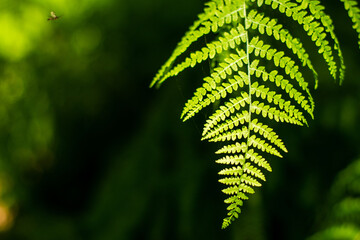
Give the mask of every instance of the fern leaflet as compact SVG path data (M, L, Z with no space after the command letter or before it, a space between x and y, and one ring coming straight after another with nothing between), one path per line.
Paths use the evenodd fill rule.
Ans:
M358 44L360 49L360 9L359 9L357 1L353 0L341 0L344 4L345 9L348 11L348 14L351 19L353 23L353 28L357 31L358 35Z

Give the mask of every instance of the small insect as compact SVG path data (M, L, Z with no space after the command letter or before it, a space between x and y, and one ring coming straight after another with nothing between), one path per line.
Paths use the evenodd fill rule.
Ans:
M62 16L58 16L54 13L56 12L51 11L50 14L50 18L49 16L48 20L56 20L60 18Z

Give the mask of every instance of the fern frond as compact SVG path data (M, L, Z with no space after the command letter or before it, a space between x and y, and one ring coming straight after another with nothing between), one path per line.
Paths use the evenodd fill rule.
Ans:
M270 107L270 106L258 101L253 101L251 107L251 112L260 115L265 118L273 119L278 122L285 122L301 126L303 126L302 122L298 120L295 118L290 117L287 113L278 109L274 107Z
M247 195L255 192L254 188L261 186L261 181L265 181L264 169L271 172L272 170L267 158L272 155L282 158L282 152L287 152L285 145L273 128L268 126L268 122L284 122L300 126L307 125L307 116L314 118L314 101L309 88L309 82L305 80L305 71L313 74L316 88L318 84L318 74L302 41L302 37L298 38L278 20L259 10L263 5L267 5L300 26L316 46L333 78L342 82L345 70L343 57L332 20L318 0L211 0L205 7L204 11L189 29L168 60L160 69L151 84L159 86L166 80L177 75L186 69L194 67L210 59L213 63L209 75L203 78L203 82L186 103L180 118L185 121L199 113L199 112L213 103L215 110L206 121L203 128L202 139L212 142L221 142L225 144L215 153L224 155L215 162L228 165L218 173L226 176L218 181L228 186L222 191L230 196L225 200L228 212L222 227L226 227L239 215L244 200L248 199ZM349 0L342 0L354 23L354 27L358 33L360 47L360 11L355 1ZM190 52L189 48L194 42L200 43L200 38L211 34L211 41Z
M177 75L185 69L190 67L194 67L195 65L200 63L208 59L214 59L215 55L221 53L229 48L235 48L236 46L241 44L241 42L245 40L246 32L242 24L238 24L237 28L232 28L229 32L224 32L223 37L221 35L218 39L211 42L201 49L190 54L190 56L186 57L184 61L178 64L174 67L169 69L165 68L161 68L156 76L150 86L157 84L159 86L167 79ZM171 64L165 64L170 66L181 53L176 55L176 57L170 58Z
M329 72L334 79L337 79L337 72L338 68L333 54L333 49L329 42L326 38L331 38L335 41L335 48L340 50L339 57L342 58L342 54L338 45L338 41L332 38L336 34L332 34L328 35L328 32L333 30L328 27L333 25L327 21L323 21L331 18L327 16L325 20L325 14L322 12L315 16L312 11L314 11L313 5L308 2L315 2L312 0L296 0L302 4L297 6L292 3L286 3L282 6L287 9L287 16L291 17L301 25L303 26L303 28L311 38L311 39L319 49L319 53L322 54L325 61L328 65ZM282 0L278 2L288 2ZM268 4L269 0L264 3ZM342 63L341 69L344 68ZM320 16L324 16L321 20ZM317 19L322 21L316 21ZM339 75L343 76L343 73ZM342 80L340 78L340 83ZM308 9L310 12L309 14Z
M318 84L318 74L314 68L312 64L306 51L301 42L298 38L294 38L287 29L283 28L282 24L277 24L277 20L269 17L265 17L265 15L254 10L252 10L248 15L246 19L246 29L250 29L250 28L258 30L260 34L265 34L265 33L269 36L274 36L275 39L284 43L285 43L288 48L291 49L294 54L296 54L300 61L302 62L303 66L307 66L313 73L315 81L315 89Z
M259 37L255 37L250 41L249 48L249 53L254 52L255 56L263 58L269 60L267 61L273 60L275 66L284 69L286 74L290 76L292 80L293 79L298 81L300 87L305 91L308 89L308 83L304 79L301 72L300 72L299 68L291 58L285 55L284 51L279 51L267 44L266 44L261 40L259 40Z
M295 21L299 23L311 38L311 39L319 49L319 53L322 54L324 59L328 65L329 72L334 79L340 79L340 83L343 81L345 68L343 58L337 38L333 30L333 25L330 16L326 15L323 10L323 6L319 4L317 0L296 0L301 4L299 5L288 0L266 0L264 1L260 1L270 6L274 9L278 9L281 13L285 13L287 17L292 17ZM338 69L333 53L333 49L337 50L338 56L340 60L340 73L338 78L337 74ZM326 38L331 38L334 42L334 48L332 48L329 42ZM257 0L252 0L250 1L254 2Z
M286 101L282 98L281 94L277 94L273 91L269 91L269 88L266 88L264 85L258 86L258 82L254 82L251 87L251 94L257 97L261 97L262 99L267 101L268 103L272 103L275 105L279 106L280 109L285 111L288 115L289 117L293 117L298 120L306 124L307 124L307 122L301 111L297 109L296 108L290 101ZM286 81L283 81L282 84L287 85Z
M300 73L299 68L291 58L286 56L284 52L274 49L270 48L270 45L264 44L264 42L257 37L254 37L251 41L249 45L249 51L250 53L254 52L255 55L268 60L273 60L275 66L279 67L284 69L286 74L290 76L291 79L297 80L298 83L302 90L308 93L310 102L312 103L311 112L311 116L314 108L313 101L311 95L308 88L308 84L303 77L301 71ZM288 82L282 79L279 74L275 79L275 81L277 86L282 85L282 88L286 87ZM291 87L289 84L288 91L289 91ZM274 75L278 72L273 72Z
M210 75L212 76L204 79L205 82L203 86L197 90L193 98L188 101L185 105L181 118L185 121L192 117L202 109L221 98L225 98L227 94L237 90L242 87L247 83L247 76L245 72L239 71L233 77L235 78L230 79L228 83L222 83L219 87L217 84L219 83L229 75L236 71L245 64L247 63L246 55L244 51L242 50L238 52L238 55L232 54L230 58L224 59L225 63L213 70L216 71Z
M195 63L194 60L201 56L205 61L210 53L210 59L215 55L215 51L220 51L222 41L215 41L209 44L207 49L205 48L189 57L182 63L178 65L171 70L172 66L178 57L186 51L192 43L196 42L199 38L210 33L210 31L215 32L226 23L237 21L239 17L244 17L241 15L243 12L243 6L242 2L246 0L236 1L232 2L228 0L213 0L207 4L204 13L200 14L198 20L194 22L193 26L191 26L188 32L186 32L182 39L178 44L173 53L166 63L162 67L156 75L150 86L159 85L168 78L177 74L191 65L193 67ZM229 43L231 47L235 41L238 45L239 37L232 39ZM230 34L236 34L236 30L233 28Z
M348 14L351 19L353 23L353 29L355 29L358 34L358 44L360 49L360 9L358 6L358 5L357 1L353 0L341 0L344 4L345 9L348 11Z
M303 109L308 112L313 119L314 103L312 97L309 92L308 93L307 91L309 100L304 97L302 93L297 90L292 84L281 75L280 74L279 75L277 70L272 70L269 74L266 70L264 66L258 66L259 62L259 60L255 59L250 67L251 75L255 75L258 79L260 76L265 83L268 80L276 84L277 87L281 87L282 90L286 91L289 95L289 97L294 99L298 104L300 104ZM271 103L269 98L269 100L267 100Z
M336 50L340 61L339 76L339 82L341 85L343 81L345 76L345 68L344 60L343 56L338 39L334 31L334 26L331 17L324 12L325 7L317 0L296 0L304 5L308 5L310 11L312 15L313 16L322 23L326 30L330 35L332 39L334 42L334 50Z

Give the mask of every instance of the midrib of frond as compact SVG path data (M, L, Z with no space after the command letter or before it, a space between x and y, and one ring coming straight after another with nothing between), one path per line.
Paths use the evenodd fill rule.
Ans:
M246 33L246 43L247 68L248 88L248 105L249 103L248 109L249 107L248 114L248 121L246 145L244 151L244 156L245 156L243 165L244 167L247 161L247 153L249 149L249 145L251 144L251 140L250 136L251 130L251 116L252 100L251 93L252 95L252 91L251 84L252 86L251 77L251 71L250 67L251 65L249 49L249 35L247 30ZM239 196L244 194L240 191L242 191L244 187L244 186L239 179L239 181L240 181L237 189L236 198L238 199L242 198ZM233 212L229 217L224 219L223 226L221 227L225 228L232 220L235 217ZM246 6L246 1L244 1L243 4L243 11L244 19L246 20L247 15Z
M251 63L249 49L249 35L247 30L246 33L246 45L247 63L247 71L248 81L247 81L249 85L248 93L249 97L249 108L248 113L249 111L248 125L247 130L248 128L247 141L247 145L246 143L247 148L245 152L245 154L248 150L250 138L251 126L251 112L252 102L252 98L251 93L252 95L252 90L251 85L252 87L251 76L251 68L250 70ZM247 17L246 4L245 0L243 4L244 8L244 18L246 22Z

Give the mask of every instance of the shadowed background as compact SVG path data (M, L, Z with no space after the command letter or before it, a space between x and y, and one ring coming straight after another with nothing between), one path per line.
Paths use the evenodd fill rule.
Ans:
M281 125L279 132L289 151L283 159L273 158L269 160L274 172L266 174L267 181L246 204L239 219L226 230L220 230L222 219L226 213L217 172L222 168L215 163L217 145L200 141L202 124L209 113L205 112L183 124L179 118L182 108L186 100L209 72L207 67L187 71L170 80L157 90L148 88L153 76L170 54L188 27L202 10L204 1L126 0L79 1L59 0L1 0L0 5L0 240L45 240L180 239L304 239L318 229L317 216L326 199L329 188L336 174L360 154L359 113L360 106L359 55L356 32L351 28L351 22L341 4L327 5L327 12L333 17L347 66L346 80L340 88L330 77L319 55L314 53L314 66L319 65L320 79L319 89L312 92L316 102L315 121L309 121L309 128ZM52 10L61 18L55 21L46 21Z

